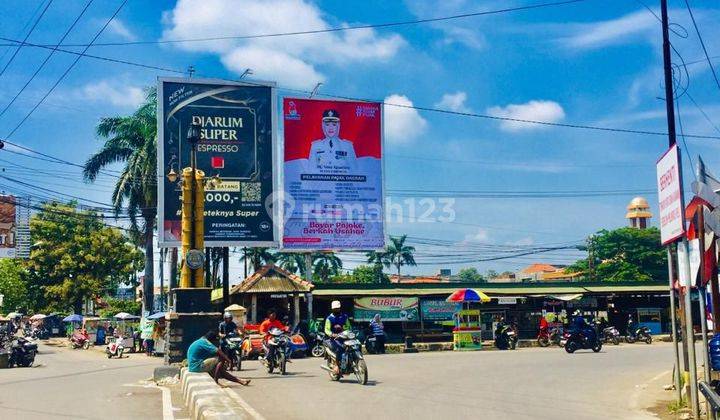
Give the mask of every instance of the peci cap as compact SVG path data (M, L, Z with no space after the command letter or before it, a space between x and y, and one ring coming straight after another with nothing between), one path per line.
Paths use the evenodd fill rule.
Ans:
M340 120L339 114L336 110L332 109L328 109L324 111L323 110L323 115L322 120L325 121L334 121L336 122Z
M331 302L331 309L341 309L341 303L339 301L335 300Z

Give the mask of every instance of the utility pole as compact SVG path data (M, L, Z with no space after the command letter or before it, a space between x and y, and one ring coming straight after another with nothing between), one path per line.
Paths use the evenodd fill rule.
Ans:
M690 407L694 418L699 418L699 401L694 339L694 334L692 326L691 296L692 282L690 275L689 250L687 238L683 236L677 247L685 252L678 252L679 258L684 258L683 264L677 266L685 272L678 275L689 279L684 291L685 321L686 338L683 342L689 361L689 371L690 381L689 385ZM676 133L674 109L674 94L671 62L667 0L660 0L661 6L661 16L663 43L663 60L665 87L665 98L667 119L669 147L676 145ZM680 180L680 195L683 211L684 209L684 200L682 200L682 183ZM679 173L682 179L682 169ZM683 220L683 227L686 222Z
M222 247L223 254L222 258L223 262L223 277L222 281L223 301L223 308L227 308L230 304L229 293L229 247Z

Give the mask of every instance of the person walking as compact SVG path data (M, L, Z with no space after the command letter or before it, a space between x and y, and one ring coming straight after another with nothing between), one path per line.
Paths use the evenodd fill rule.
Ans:
M371 320L370 325L373 335L376 340L376 349L379 354L385 354L385 345L386 339L384 330L384 326L382 322L380 314L375 314L372 321Z

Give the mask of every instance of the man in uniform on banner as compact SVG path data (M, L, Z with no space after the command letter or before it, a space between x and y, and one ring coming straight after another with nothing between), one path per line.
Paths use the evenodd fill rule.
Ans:
M309 168L316 173L353 174L356 168L356 157L353 142L339 138L340 126L340 115L335 109L328 109L323 112L322 121L322 128L325 138L313 141L311 145L310 152L308 158Z

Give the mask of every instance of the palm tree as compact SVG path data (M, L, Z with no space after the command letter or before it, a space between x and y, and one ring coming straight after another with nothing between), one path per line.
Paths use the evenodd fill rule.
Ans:
M314 253L312 257L313 259L313 275L321 282L328 282L330 277L338 275L342 267L342 261L335 253L329 252L324 252L322 253Z
M262 266L275 261L275 257L269 250L269 248L263 247L247 247L242 249L242 253L243 259L246 263L248 262L253 267L253 271L258 271Z
M398 282L400 279L400 273L402 265L417 266L413 256L415 249L413 246L405 245L405 242L407 235L403 235L399 237L390 237L391 242L386 246L386 250L384 252L384 264L387 268L392 264L397 268Z
M391 262L388 258L387 253L383 251L370 251L366 253L367 261L370 265L371 263L378 274L378 278L375 280L379 283L383 283L383 275L382 270L383 266L388 267L390 266Z
M154 88L148 88L144 102L134 113L128 116L102 117L96 128L97 135L106 141L101 149L87 160L84 166L83 175L86 181L94 182L106 167L118 163L124 164L112 194L112 203L116 216L125 211L131 223L131 232L136 241L144 244L145 254L143 297L144 309L149 310L153 307L154 275L153 257L154 253L153 235L155 226L157 194L156 117L157 94ZM138 222L138 215L142 220L142 227Z
M300 273L298 274L304 278L306 270L305 263L305 259L304 255L299 253L285 252L280 252L275 255L275 259L279 266L284 269L294 274Z

